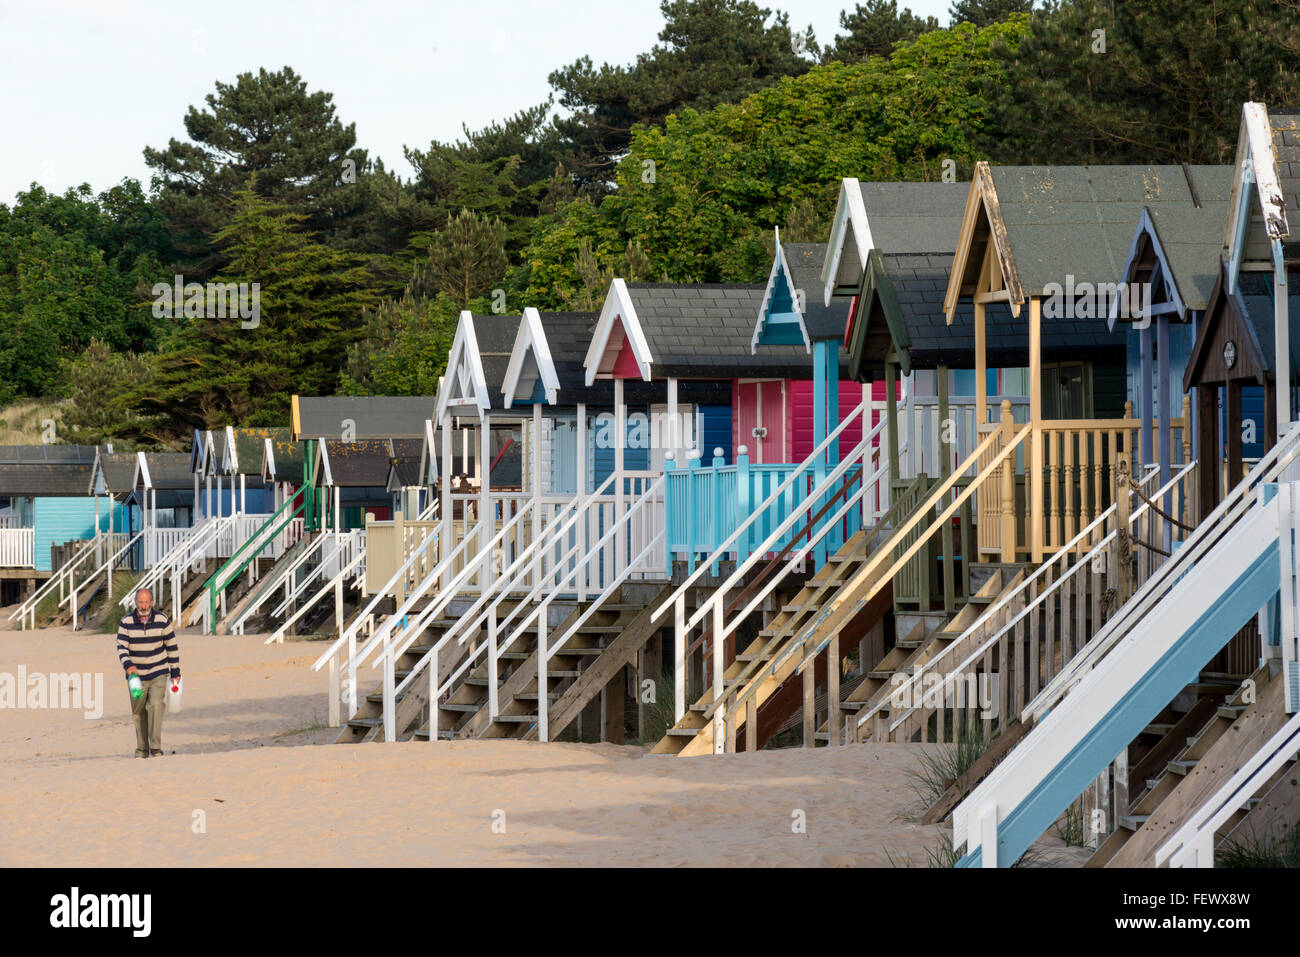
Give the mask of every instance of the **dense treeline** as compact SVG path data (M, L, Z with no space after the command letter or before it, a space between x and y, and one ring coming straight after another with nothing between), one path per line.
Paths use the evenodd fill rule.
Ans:
M595 64L585 57L551 73L552 99L444 142L405 149L406 177L371 159L326 92L316 91L290 67L217 81L204 103L180 118L184 135L143 151L153 178L147 189L132 179L96 195L87 185L56 197L35 184L0 209L0 403L26 397L74 397L64 416L64 437L92 441L114 436L180 448L193 427L284 422L291 393L433 393L460 309L595 308L612 276L671 281L759 281L766 275L774 224L796 239L823 239L840 179L966 179L977 158L1006 163L1231 162L1242 100L1300 106L1300 0L955 0L948 29L889 0L867 0L841 15L841 31L825 45L780 14L744 0L664 0L660 40L629 65ZM182 282L260 289L257 321L214 317L169 295L179 274Z

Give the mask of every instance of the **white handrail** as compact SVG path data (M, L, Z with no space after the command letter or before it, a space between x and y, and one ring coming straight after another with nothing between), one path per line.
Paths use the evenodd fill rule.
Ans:
M94 580L101 572L110 571L117 560L142 540L146 530L141 529L120 549L107 559L78 585L74 584L69 594L60 601L58 607L61 607L71 601L72 626L75 631L77 625L77 593L80 589ZM108 586L111 598L111 573L108 578Z
M1170 867L1214 867L1214 840L1216 832L1263 787L1274 774L1293 761L1300 749L1300 712L1293 716L1212 795L1206 799L1170 838L1155 851L1155 867L1168 863Z
M326 593L355 572L364 563L365 553L363 549L355 555L348 564L339 570L328 582L324 583L310 599L305 602L266 639L265 644L281 643L289 628L295 623Z
M1085 652L1075 657L1026 707L1022 715L1022 721L1032 716L1036 721L1058 702L1071 685L1077 683L1096 661L1105 655L1128 627L1131 620L1146 614L1159 596L1171 576L1181 575L1186 564L1197 560L1216 543L1218 534L1227 530L1253 505L1249 495L1259 483L1277 479L1300 454L1300 423L1296 423L1280 443L1274 446L1218 506L1202 521L1181 546L1176 560L1166 561L1119 610L1118 614L1106 623Z
M69 560L8 616L9 622L21 616L21 627L26 628L29 615L35 628L35 611L38 605L52 592L57 588L62 593L66 585L76 579L78 567L95 553L101 550L105 541L111 542L112 538L123 535L123 533L104 530L97 530L94 536L83 544Z
M485 589L482 594L466 612L460 616L442 637L450 638L463 632L468 635L479 629L489 613L494 612L507 595L527 579L532 564L542 558L550 548L573 528L579 518L585 516L590 504L606 493L617 475L612 472L596 490L583 496L575 496L565 504L560 514L545 526L539 536L497 577L491 590ZM549 581L549 574L541 575L530 590L530 596ZM489 601L491 608L483 608ZM568 562L568 555L561 561Z
M806 478L808 470L816 468L819 459L846 428L869 408L871 402L865 401L860 404L776 487L759 506L753 509L748 517L674 591L654 612L653 619L657 620L664 616L713 564L715 560L729 552L742 535L770 508L779 503L780 499L800 477ZM857 457L860 449L878 436L887 421L882 418L847 456L843 456L840 463L808 497L814 499L826 493L826 489L844 475ZM781 534L770 535L764 544L775 542L798 520L802 510L793 510L777 531ZM767 552L760 548L752 552L742 567L747 570ZM738 569L719 590L725 591L745 573ZM686 627L693 628L703 616L703 611L697 611Z
M233 522L233 515L219 518L209 517L190 529L190 533L160 558L154 564L139 582L132 593L123 596L119 603L124 610L133 607L135 593L144 587L154 592L164 579L178 570L191 565L196 559L195 550L201 548L204 552Z
M497 657L509 648L534 620L544 632L539 637L539 649L545 647L544 615L556 593L577 577L578 571L600 554L601 548L630 523L631 517L665 485L667 479L661 474L624 512L605 532L602 536L553 588L551 594L538 605L532 605L538 586L516 608L530 606L533 610L502 643L497 644L497 628L490 629L488 643L474 650L440 686L437 680L437 658L449 636L445 633L411 670L401 683L392 687L391 701L408 686L423 668L429 668L430 694L430 741L437 740L436 714L437 702L476 661L486 651L489 656L489 710L492 717L496 715L496 687ZM393 658L376 660L372 667L385 663L385 717L386 739L392 740L395 735L388 687L391 682ZM597 600L598 605L615 584L620 585L634 572L637 561L665 535L662 530L633 562L629 563ZM577 542L565 556L561 563L566 565L577 550L584 547L584 542ZM597 495L593 493L587 497L585 507L589 507ZM539 668L544 669L544 656L539 653Z

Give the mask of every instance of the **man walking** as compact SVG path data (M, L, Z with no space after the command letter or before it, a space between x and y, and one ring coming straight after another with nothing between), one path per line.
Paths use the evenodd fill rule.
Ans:
M137 743L135 757L162 756L161 731L168 681L180 678L179 654L174 629L167 615L153 608L153 594L148 588L142 588L135 594L135 610L121 619L117 636L117 651L128 679L133 674L138 675L143 685L143 694L132 701Z

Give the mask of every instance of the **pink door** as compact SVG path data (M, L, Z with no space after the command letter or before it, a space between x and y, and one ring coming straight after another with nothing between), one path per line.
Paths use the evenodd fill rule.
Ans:
M738 382L735 421L735 444L737 453L741 445L747 447L751 463L781 463L787 460L785 445L785 393L783 380Z

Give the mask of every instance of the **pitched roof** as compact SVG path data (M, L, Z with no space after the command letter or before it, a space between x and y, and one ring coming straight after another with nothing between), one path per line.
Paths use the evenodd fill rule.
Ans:
M1275 379L1276 364L1275 313L1272 290L1273 276L1269 272L1245 271L1240 273L1236 289L1228 293L1228 264L1222 263L1205 317L1201 323L1184 374L1184 389L1188 390L1206 380L1204 370L1210 351L1210 343L1216 340L1217 326L1226 321L1232 322L1241 332L1235 338L1238 349L1250 354L1254 359L1246 368L1263 368L1267 380ZM1293 283L1288 285L1289 340L1292 352L1290 367L1293 387L1300 377L1300 289Z
M861 182L854 178L845 178L842 183L831 235L825 250L817 287L823 290L823 299L829 299L834 290L854 292L860 284L868 253L874 248L886 253L950 253L956 250L957 232L969 190L969 184L937 182L905 183Z
M888 255L874 249L868 258L868 273L850 334L851 376L869 379L874 373L871 362L881 360L890 344L896 350L905 374L916 368L930 369L942 364L954 369L975 367L974 306L968 302L959 302L952 325L948 325L942 308L952 259L946 255ZM1044 321L1042 331L1042 355L1046 361L1117 358L1125 354L1125 336L1122 330L1111 332L1103 318ZM1028 365L1028 331L1025 319L1013 317L1006 303L987 304L985 314L986 361L990 367L1016 367Z
M799 334L796 346L805 341L843 341L850 303L842 298L832 299L828 305L822 299L820 277L824 246L814 243L787 243L779 243L751 342L751 351L756 353L761 339L774 343L795 337L790 331L783 331L782 326L797 325Z
M293 396L293 432L294 439L342 439L346 423L352 423L351 433L357 441L395 437L418 438L423 436L423 422L433 414L434 402L433 397L349 396L312 397Z
M653 356L652 370L656 378L731 379L741 377L781 377L808 378L812 363L804 347L772 346L752 355L750 349L754 323L762 302L765 285L630 283L626 286Z
M238 467L235 473L250 476L260 476L262 472L262 463L266 440L271 439L273 443L286 442L290 439L290 429L282 427L246 427L233 429L234 449Z
M0 496L62 497L86 495L92 466L99 446L51 445L19 445L0 446Z
M0 445L0 464L16 465L21 464L93 464L97 451L102 447L93 445L35 444L37 445Z
M391 462L390 445L386 440L370 439L351 442L337 440L325 440L329 471L329 484L338 487L375 487L382 488L386 486Z
M1234 172L1231 166L1204 167L1196 179L1196 196L1183 203L1166 203L1142 207L1127 260L1117 280L1128 282L1150 282L1156 262L1160 265L1166 287L1172 290L1171 300L1176 303L1183 318L1190 312L1203 310L1208 302L1218 273L1222 232L1227 219Z

